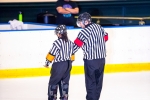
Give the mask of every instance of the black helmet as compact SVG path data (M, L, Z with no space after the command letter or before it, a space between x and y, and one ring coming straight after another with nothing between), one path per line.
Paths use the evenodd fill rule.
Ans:
M58 25L55 29L55 33L57 33L61 34L66 33L67 29L66 30L66 25Z
M80 14L77 19L77 25L80 21L81 22L84 24L85 24L85 21L91 22L92 21L91 16L89 13L85 12L81 14Z

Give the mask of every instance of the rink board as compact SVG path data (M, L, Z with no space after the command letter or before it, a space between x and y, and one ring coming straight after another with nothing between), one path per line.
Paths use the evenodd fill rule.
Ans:
M15 31L0 31L0 78L8 78L29 77L42 76L46 76L50 75L50 69L51 68L47 69L43 67L45 61L45 57L52 45L53 41L57 39L58 38L54 35L54 31L53 29L49 29L43 30L45 29L41 30L37 30ZM109 34L109 39L107 43L106 42L107 55L106 60L105 73L125 72L146 71L150 71L150 45L149 47L150 41L149 42L150 37L150 33L149 35L150 27L148 26L140 26L142 27L136 26L138 27L105 27L105 29ZM76 53L76 59L73 63L73 66L71 74L74 75L80 74L84 74L83 59L83 53L81 49ZM68 36L73 42L77 36L77 35L81 29L69 29L68 32Z

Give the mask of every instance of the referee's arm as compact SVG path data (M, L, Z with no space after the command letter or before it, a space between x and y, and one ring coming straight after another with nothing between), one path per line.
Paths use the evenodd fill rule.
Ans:
M106 32L105 31L102 27L102 29L103 33L105 42L108 41L108 33Z
M84 44L85 37L81 32L77 35L79 36L74 40L74 48L73 53L77 52L80 47L82 47L83 43Z
M53 45L51 49L48 54L47 53L45 65L48 66L49 66L49 65L55 58L55 56L58 51L58 49L56 45L55 44L54 42Z

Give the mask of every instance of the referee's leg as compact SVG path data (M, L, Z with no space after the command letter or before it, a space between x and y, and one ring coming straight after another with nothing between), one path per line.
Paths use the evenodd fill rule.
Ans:
M60 100L68 100L68 94L69 90L68 92L69 88L69 83L70 77L70 73L72 66L72 65L71 61L66 61L68 65L67 66L66 65L67 69L64 74L61 81L61 85L60 89L61 87L60 94L61 94L60 97L61 95Z
M95 74L94 70L95 72L95 69L93 65L94 65L94 61L92 60L84 60L84 66L85 74L85 78L86 92L87 92L86 96L86 100L96 100L96 85Z
M68 68L68 63L66 62L57 62L52 64L51 74L49 82L48 91L48 100L56 100L57 98L57 90L58 84L61 80L62 79L64 74Z
M99 100L100 95L102 87L103 79L104 68L105 62L105 58L101 59L87 60L84 60L85 77L86 89L87 93L86 98L88 100Z
M98 65L99 68L95 71L96 83L96 87L97 91L96 89L96 95L97 99L95 100L99 100L102 88L103 82L104 69L105 63L105 58L101 58L103 59L98 59L98 62L97 60L99 67Z

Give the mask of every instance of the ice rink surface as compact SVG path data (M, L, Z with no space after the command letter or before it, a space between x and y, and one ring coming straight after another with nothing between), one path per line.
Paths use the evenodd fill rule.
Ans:
M102 91L101 95L100 100L150 100L150 71L148 72L134 72L122 73L118 73L104 74L103 88ZM49 77L33 77L31 78L24 78L4 79L0 79L0 100L47 100L47 89L48 85ZM84 75L72 75L70 80L69 95L69 100L86 100L85 97L86 93L85 88Z

